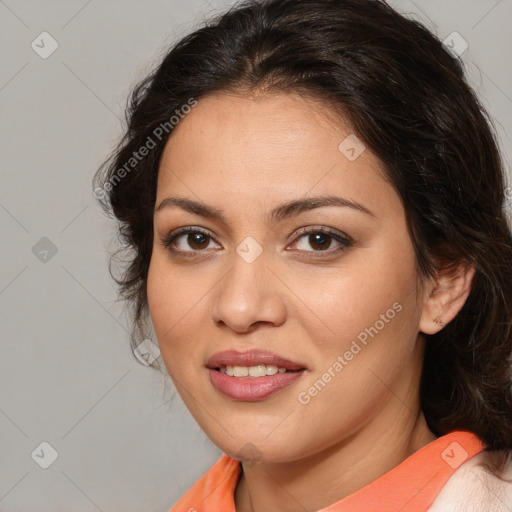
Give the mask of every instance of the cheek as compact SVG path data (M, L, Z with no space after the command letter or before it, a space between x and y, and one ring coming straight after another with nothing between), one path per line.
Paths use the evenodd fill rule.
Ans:
M193 357L198 354L194 349L195 345L194 341L198 334L197 325L193 319L200 315L205 303L202 299L208 292L208 288L204 280L186 273L173 270L173 266L167 261L165 255L156 254L152 257L149 268L147 283L148 306L151 319L162 355L166 365L170 370L183 368L183 360L192 363Z
M385 322L385 330L396 329L404 322L406 317L412 317L413 324L418 318L417 285L417 274L414 254L411 246L402 241L401 245L378 247L358 251L357 255L347 257L343 266L339 270L336 279L324 280L321 292L316 292L311 283L305 283L304 287L306 299L316 311L319 311L326 324L338 335L346 340L350 336L354 336L378 322L381 315L385 315L386 319L393 317L389 323ZM398 302L401 306L401 312L397 316L392 306ZM404 250L396 250L400 246ZM395 316L399 320L394 322ZM382 321L377 325L381 326Z

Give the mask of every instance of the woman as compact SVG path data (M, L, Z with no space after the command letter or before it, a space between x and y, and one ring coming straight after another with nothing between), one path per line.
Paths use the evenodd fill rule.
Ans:
M504 212L504 175L498 149L486 114L464 79L461 65L428 30L377 0L271 0L244 2L177 43L154 72L134 90L128 114L129 127L119 147L95 178L96 194L119 221L122 239L134 255L120 282L122 295L134 305L133 345L137 344L149 313L167 371L196 422L225 454L171 510L178 512L344 511L509 510L512 505L511 454L512 238Z

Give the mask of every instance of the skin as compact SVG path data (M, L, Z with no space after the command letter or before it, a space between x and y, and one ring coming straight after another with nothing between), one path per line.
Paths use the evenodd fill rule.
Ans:
M210 439L228 455L246 461L235 495L236 510L243 512L317 510L336 502L387 472L436 437L428 428L419 405L419 385L425 339L422 333L432 334L442 328L434 319L448 323L464 303L472 277L470 269L429 281L420 278L401 200L384 176L382 165L368 148L354 161L349 161L337 147L353 131L324 105L292 93L245 95L225 94L203 97L175 129L166 146L159 171L156 205L169 196L181 196L224 211L226 224L171 206L154 214L154 241L147 286L150 313L164 363L187 407ZM268 350L302 364L307 369L296 383L259 402L234 401L220 394L211 383L205 361L217 352L232 349L243 351L254 348ZM298 401L298 394L308 390L352 344L358 334L374 324L396 302L402 308L306 406ZM371 214L348 207L323 207L293 215L277 223L268 220L268 212L285 201L331 194L362 204ZM297 229L307 226L326 227L351 237L353 244L333 253L340 243L327 237L328 250L321 251L308 234L297 237ZM199 244L185 234L168 249L161 240L182 226L198 226L212 235ZM235 250L247 236L254 238L264 251L253 263L247 263ZM185 250L190 257L171 253L171 248Z

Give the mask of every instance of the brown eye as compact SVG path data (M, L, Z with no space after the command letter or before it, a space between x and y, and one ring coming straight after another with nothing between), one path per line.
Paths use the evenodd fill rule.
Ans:
M162 239L162 244L170 251L174 253L185 253L192 254L196 252L200 252L218 245L209 234L198 228L188 226L175 233L173 233Z
M209 236L198 232L199 233L187 234L186 240L188 244L191 248L199 250L201 249L205 249L208 245L210 238Z
M353 244L353 240L342 232L334 231L328 228L314 228L309 227L300 229L292 245L301 252L310 253L322 253L331 254L341 252Z
M329 235L322 233L316 233L308 236L308 241L311 247L315 248L313 249L324 250L329 249L333 238Z

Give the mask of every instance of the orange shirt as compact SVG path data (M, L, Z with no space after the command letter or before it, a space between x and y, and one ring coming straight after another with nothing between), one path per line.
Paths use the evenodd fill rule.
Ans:
M475 434L464 431L455 431L435 440L410 456L397 466L364 487L329 506L316 512L351 512L355 511L376 512L418 512L427 511L447 481L463 463L484 450L485 446ZM235 512L234 494L241 472L240 463L224 454L191 488L169 512Z

